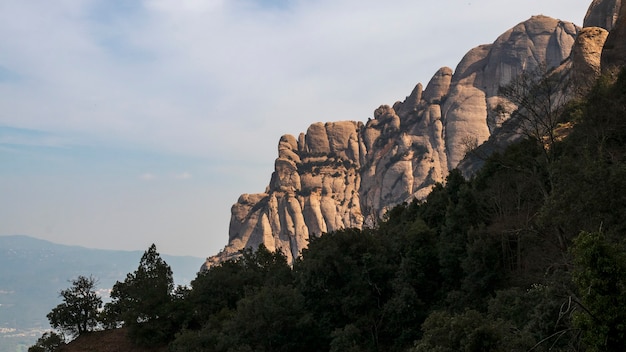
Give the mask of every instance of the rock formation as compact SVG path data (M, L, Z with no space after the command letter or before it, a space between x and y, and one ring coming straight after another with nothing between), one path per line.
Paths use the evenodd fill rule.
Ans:
M588 90L601 73L601 56L603 48L609 32L603 28L597 27L586 27L581 30L573 47L571 56L572 68L572 79L578 87L584 90Z
M285 135L280 138L274 172L264 193L250 195L244 194L232 208L228 245L217 255L207 259L206 267L236 256L242 248L255 248L261 243L271 250L281 250L291 262L307 245L309 238L342 228L372 226L390 207L415 198L424 199L437 182L443 182L450 169L458 167L469 175L481 165L480 160L465 157L468 148L480 145L487 154L520 138L508 115L494 112L497 105L509 103L498 95L499 88L524 71L533 69L541 65L569 72L573 65L597 74L599 54L606 32L598 28L587 29L578 37L580 29L573 24L542 16L535 16L504 33L491 44L479 46L469 51L454 70L444 67L437 71L425 88L419 83L404 101L378 107L366 123L350 121L315 123L297 137ZM589 21L603 21L591 8L588 14ZM605 4L600 1L593 1L596 7Z
M585 16L583 23L583 27L599 27L608 31L612 30L617 20L619 14L619 10L621 6L621 0L593 0Z
M565 92L570 98L586 93L601 74L601 56L609 31L599 27L586 27L580 30L572 47L570 56L554 69L554 73L561 74L565 79L563 84ZM487 141L479 145L473 152L468 154L457 166L467 178L471 176L483 165L485 158L495 152L501 152L508 146L521 138L520 129L521 121L507 118L497 129L492 132ZM587 17L594 12L590 10L595 6L595 12L602 3L597 0L588 11ZM615 16L607 16L612 18Z
M626 6L620 3L617 19L607 38L602 52L601 63L603 71L614 74L616 70L626 65L626 41L623 39L626 38Z

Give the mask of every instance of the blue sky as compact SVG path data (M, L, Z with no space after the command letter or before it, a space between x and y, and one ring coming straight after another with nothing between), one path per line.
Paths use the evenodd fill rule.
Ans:
M590 0L473 1L371 0L82 0L5 0L0 3L0 235L25 234L62 243L99 248L142 250L154 242L162 253L201 256L213 255L227 243L230 208L241 193L261 193L269 182L280 136L287 133L297 135L316 121L367 120L377 106L403 100L418 82L426 83L440 66L455 66L470 48L494 41L500 33L535 14L544 14L581 25Z

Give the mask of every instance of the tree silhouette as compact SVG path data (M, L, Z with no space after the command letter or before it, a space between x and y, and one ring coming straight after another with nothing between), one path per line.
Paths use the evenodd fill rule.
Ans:
M76 279L71 281L72 285L71 287L60 292L63 302L53 309L47 316L52 327L63 331L71 335L80 335L86 332L91 331L98 325L98 312L102 305L102 300L95 291L95 288L97 280L93 277L80 276Z
M112 302L105 305L105 314L108 320L107 324L110 326L122 321L124 326L128 327L131 337L136 343L146 345L159 344L165 342L172 337L174 333L170 334L173 322L169 316L172 311L173 294L174 286L171 268L160 256L153 243L142 256L138 268L133 273L129 273L123 282L116 282L111 292Z
M533 69L524 71L505 86L500 87L499 94L515 105L515 110L511 111L501 104L496 107L496 113L510 114L512 118L520 119L520 132L527 137L535 140L541 144L548 162L552 161L552 150L558 139L557 128L569 97L566 87L567 85L561 73L556 71L550 71L544 63Z

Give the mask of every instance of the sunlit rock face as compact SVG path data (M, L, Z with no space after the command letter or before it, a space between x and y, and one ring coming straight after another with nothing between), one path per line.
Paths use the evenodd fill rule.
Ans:
M269 249L282 251L291 262L307 245L310 237L343 228L363 226L363 218L360 208L359 192L361 180L359 171L361 164L361 154L364 150L361 131L364 124L351 121L320 123L312 124L305 134L301 134L298 139L290 135L281 136L278 146L278 157L266 192L253 195L242 195L232 209L229 238L229 243L219 257L209 259L209 265L238 254L239 250L249 247L255 248L262 243Z
M475 145L481 145L510 116L496 113L496 106L506 103L498 94L499 87L505 85L525 70L532 70L543 64L552 69L557 66L570 55L571 49L579 29L571 23L561 21L544 16L536 16L512 28L500 36L493 44L476 48L470 51L457 67L452 84L453 88L443 108L449 169L456 167L466 154L468 142Z
M570 56L554 68L553 72L562 76L561 87L563 95L568 99L584 93L589 90L601 73L601 54L609 32L599 27L587 27L580 30L571 49ZM477 147L473 153L469 153L457 164L457 168L467 177L471 177L483 165L485 158L495 152L502 152L506 147L520 139L520 121L506 117L491 132L488 139ZM492 99L499 99L500 103L505 101L501 98L496 96Z
M415 198L424 199L436 183L444 182L449 170L458 166L470 145L480 145L491 137L510 116L492 113L496 105L503 103L497 89L523 71L545 64L549 67L557 67L569 57L580 29L573 24L542 16L536 16L510 29L490 44L471 49L454 70L445 66L436 72L426 86L418 84L404 101L378 107L367 122L344 121L313 124L297 137L286 135L280 138L274 171L265 193L242 195L232 209L228 244L223 251L207 260L206 267L236 256L242 248L255 248L262 243L269 249L282 251L291 262L298 256L312 237L343 228L373 226L388 208Z
M572 81L585 91L591 88L601 73L601 56L603 48L609 32L603 28L597 27L586 27L581 30L573 47L571 56L572 70Z

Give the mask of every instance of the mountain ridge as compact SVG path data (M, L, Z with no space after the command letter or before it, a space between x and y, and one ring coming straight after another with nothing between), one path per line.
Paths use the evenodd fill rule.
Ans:
M204 268L238 256L241 250L262 244L271 250L281 250L291 262L306 246L310 237L343 228L371 226L391 207L414 198L424 199L435 184L443 182L449 171L459 166L468 177L481 165L481 161L465 157L469 146L480 146L489 140L499 139L500 147L482 148L488 153L503 147L520 138L519 126L504 126L515 109L514 104L498 94L498 89L526 70L533 70L545 64L548 70L559 70L569 79L574 63L570 54L577 50L586 53L577 57L577 73L583 65L591 69L583 75L592 78L599 74L594 65L599 58L605 36L586 34L599 40L575 41L583 29L569 22L538 15L516 25L499 36L493 43L481 45L469 50L454 70L445 66L435 73L425 88L419 82L405 100L391 105L381 105L367 122L343 121L311 124L307 131L296 136L285 135L280 138L275 168L265 192L256 194L243 194L232 207L228 243L222 252L207 259ZM604 3L595 0L588 10L586 21L613 23L614 13L605 13L606 8L615 8ZM507 112L498 111L497 106L506 106ZM580 45L592 45L581 50Z
M104 252L112 252L133 253L141 255L144 250L127 250L94 248L81 245L65 244L56 242L33 236L20 234L15 234L13 235L0 235L0 244L4 247L12 243L19 246L21 245L30 244L28 248L32 249L32 245L39 246L44 246L63 247L67 249L86 250L90 250ZM199 258L191 255L174 255L163 253L160 254L165 257L190 258Z

